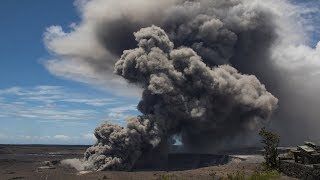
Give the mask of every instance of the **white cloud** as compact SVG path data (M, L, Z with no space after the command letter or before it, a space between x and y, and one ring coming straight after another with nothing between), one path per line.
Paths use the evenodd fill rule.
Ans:
M58 95L63 93L63 88L59 86L36 86L31 89L25 89L21 87L13 87L5 89L1 89L0 91L0 95L9 95L26 96L31 96L48 95Z
M318 0L312 0L306 1L294 0L297 1L300 7L299 11L301 16L303 16L303 19L305 19L304 27L306 31L310 32L308 33L313 33L317 35L319 38L320 34L320 1Z
M271 51L273 63L282 71L287 73L290 78L288 81L302 82L304 87L306 82L307 83L319 84L318 80L320 65L320 42L315 48L310 45L311 42L319 41L319 39L315 40L313 35L318 33L320 25L319 11L320 9L320 1L302 1L294 0L298 5L287 3L289 1L283 1L271 0L269 1L264 1L264 3L274 10L276 16L275 20L277 32L279 36L273 45Z
M74 57L73 58L69 57L64 57L67 59L52 59L45 62L44 61L44 65L48 71L52 74L63 78L70 79L83 83L90 84L102 89L107 90L115 94L127 96L137 97L141 95L142 90L132 84L128 84L123 78L119 77L108 71L103 72L98 72L91 68L85 63L78 63L83 61L82 60Z
M52 58L47 60L43 64L51 74L61 77L74 80L80 82L91 84L108 90L116 94L131 96L141 96L141 90L135 86L127 84L125 80L113 74L113 66L118 57L107 50L96 37L96 28L103 18L109 17L112 7L104 5L109 4L104 1L98 1L100 5L95 5L86 0L76 0L74 3L80 14L82 19L80 23L70 23L72 24L66 32L61 26L54 25L47 28L43 38L45 46L52 55ZM96 64L93 68L92 64ZM118 5L120 3L114 3ZM130 3L134 5L136 3ZM96 13L102 13L100 15Z
M45 142L48 143L53 143L72 144L80 144L84 142L86 142L90 144L94 142L96 140L95 136L91 133L87 133L80 135L80 134L77 136L71 136L63 134L59 134L51 136L40 136L24 135L20 135L12 136L4 135L0 134L0 140L7 140L9 139L10 141L14 140L18 140L19 142L30 143L41 143Z
M28 103L25 105L19 105L12 103L9 102L5 103L0 103L0 115L3 117L21 118L26 119L57 120L91 120L97 117L99 113L100 112L98 112L94 110L72 109L72 107L66 108L53 108L36 105L31 104L33 103Z
M92 141L96 140L96 136L95 138L94 134L91 133L87 133L83 135L83 139Z
M107 119L110 120L122 121L123 123L128 117L132 116L136 116L135 115L137 111L137 106L135 104L131 104L131 105L122 106L111 108L108 109Z
M100 120L107 116L107 119L124 121L133 111L137 112L135 104L124 106L122 102L115 97L110 98L100 97L94 94L89 96L87 93L79 93L77 90L73 91L60 86L36 86L34 87L13 87L4 89L0 89L0 118L32 119L41 122L57 122L62 123L67 126L86 126L87 123L78 121Z
M110 42L101 43L97 37L100 35L97 30L105 28L109 25L111 30L118 19L122 19L127 20L126 17L130 17L128 21L135 24L148 26L148 24L161 24L164 11L159 11L162 9L167 9L175 4L176 0L163 0L158 2L139 0L125 2L117 0L106 1L102 0L76 0L74 4L78 10L81 18L80 22L72 25L70 29L66 31L60 26L52 26L48 28L44 36L44 41L47 48L53 54L52 59L44 63L47 69L53 74L62 77L86 83L102 86L116 93L130 93L138 96L142 93L132 88L126 88L127 84L120 78L115 77L112 73L114 62L118 59L117 55L113 55L110 49L106 44ZM316 33L320 36L320 0L310 0L306 1L300 0L268 0L254 1L256 6L267 6L275 15L274 19L279 23L276 26L280 39L287 42L282 42L276 43L284 45L277 49L284 54L276 55L279 57L290 58L287 52L297 50L306 49L303 53L309 53L308 40L314 41L307 38L312 33ZM293 5L287 2L294 2L299 5ZM146 20L146 15L150 15ZM310 50L315 52L315 49ZM153 16L155 14L160 16ZM305 61L303 59L298 61Z
M66 102L78 103L82 103L93 106L104 106L112 104L115 104L115 100L111 98L97 99L84 99L78 98L80 99L68 99L60 100Z
M285 61L286 65L290 65L286 67L289 67L295 69L296 69L300 68L304 66L308 66L312 65L313 66L317 66L316 69L320 69L320 41L315 48L312 48L308 46L302 44L298 45L292 45L288 46L285 48L283 48L283 51L276 51L275 55L277 59ZM281 65L284 62L277 62Z
M53 136L53 139L61 141L68 141L72 139L71 137L64 135L57 135Z
M109 112L107 116L107 119L122 121L124 122L129 116L130 118L130 115L129 114L119 113Z
M19 96L22 100L26 100L44 102L49 103L64 102L77 103L89 105L94 106L104 106L116 103L114 98L93 98L89 97L85 98L86 96L83 94L79 94L72 92L69 91L60 86L37 86L32 88L13 87L5 89L0 89L0 95L10 95Z
M52 135L53 136L43 135L44 136L36 135L11 135L0 133L0 140L4 142L17 142L28 143L51 143L62 143L73 144L71 143L82 144L78 142L84 142L86 141L91 143L94 139L88 135L87 134L80 136L82 135L76 136L70 136L62 134Z
M137 105L135 104L129 104L131 105L122 106L111 108L109 110L110 112L117 113L121 113L129 111L133 111L137 109Z

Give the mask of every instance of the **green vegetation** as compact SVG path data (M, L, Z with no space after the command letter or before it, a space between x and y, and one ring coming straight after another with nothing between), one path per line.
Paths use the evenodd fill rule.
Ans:
M265 165L267 169L277 169L278 167L278 158L279 152L278 154L277 148L279 144L280 140L280 137L276 134L266 130L265 128L262 128L259 134L261 137L262 138L261 143L263 143L265 152L264 155L265 161Z
M281 175L278 171L274 170L268 170L264 171L257 171L249 175L245 175L247 174L243 171L237 171L236 173L232 174L228 174L227 177L220 177L215 173L217 172L211 172L209 175L211 180L268 180L279 179ZM157 180L187 180L183 178L178 178L176 175L172 174L163 174L158 177Z
M234 174L228 174L227 177L219 177L214 173L210 173L209 175L211 176L212 180L270 180L277 179L280 177L280 173L278 171L274 170L269 170L271 171L257 171L252 174L248 176L247 177L243 171L239 171Z
M178 180L177 176L168 174L163 174L165 175L159 175L161 176L157 179L160 180Z
M280 173L279 172L275 170L270 170L272 171L267 171L257 172L253 173L248 179L249 180L267 180L278 179L280 177Z
M226 179L227 180L269 180L276 179L280 177L280 173L279 172L275 170L270 170L272 171L257 171L255 172L251 175L246 177L244 172L239 172L239 170L236 174L232 175L228 175Z

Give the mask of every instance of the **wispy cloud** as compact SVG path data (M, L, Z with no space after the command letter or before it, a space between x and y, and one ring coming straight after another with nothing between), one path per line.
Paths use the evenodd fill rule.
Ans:
M128 105L122 106L110 108L108 111L114 113L122 113L130 111L135 111L137 109L137 105L135 104L132 104Z
M89 91L86 89L69 89L59 86L37 86L33 87L13 87L0 89L0 121L3 122L0 128L0 143L47 144L92 144L96 139L94 135L88 132L93 131L94 127L103 120L111 121L120 125L124 125L127 117L131 116L135 116L138 112L136 108L136 103L137 99L131 99L114 96L110 97L109 95L101 92ZM11 122L17 122L17 125ZM37 129L40 127L44 129Z
M94 135L91 133L85 133L81 135L77 136L72 136L68 135L60 134L50 136L42 135L44 136L24 135L13 135L1 134L0 132L0 140L5 140L13 142L32 143L44 143L50 142L56 144L83 144L80 142L85 142L89 144L93 143L96 139Z
M96 98L88 97L86 98L83 94L79 94L72 92L70 92L62 87L58 86L38 86L31 88L13 87L5 89L0 89L0 96L3 95L10 95L18 97L23 100L36 101L47 103L53 103L64 102L77 103L89 105L94 106L103 106L116 103L115 99L111 98Z
M72 107L65 108L63 107L52 107L44 105L33 104L32 102L19 103L11 102L0 102L0 116L3 117L24 118L28 119L29 118L33 119L50 120L89 120L95 117L97 117L98 113L97 111L93 110L79 109L75 109Z
M83 135L83 139L90 140L92 141L96 140L96 136L95 138L94 134L90 133L87 133Z
M310 34L310 41L315 45L319 42L320 36L320 1L318 0L307 0L309 1L301 0L290 0L293 2L298 5L299 10L297 11L299 15L303 17L303 19L302 17L303 22L300 22L303 24L304 28Z
M42 122L51 121L59 121L98 120L105 119L107 114L107 119L116 120L124 119L128 116L126 113L132 114L132 111L137 111L134 105L125 106L115 98L106 98L95 95L89 95L86 93L80 93L58 86L36 86L31 88L17 87L13 87L5 89L0 89L0 118L9 118L32 119ZM78 123L76 122L69 122L72 123ZM80 125L78 124L72 124L75 125Z
M54 138L54 139L62 141L68 141L73 138L70 137L65 135L56 135L52 137Z
M124 122L127 118L136 114L137 114L137 105L135 104L132 104L128 105L122 106L110 108L107 110L108 114L107 115L107 119L115 120L118 121L122 121Z

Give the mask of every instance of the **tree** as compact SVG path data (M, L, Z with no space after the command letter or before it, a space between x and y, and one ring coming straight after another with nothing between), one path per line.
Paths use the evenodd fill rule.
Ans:
M279 156L277 149L278 146L280 141L280 137L276 134L270 131L267 131L266 128L262 128L259 133L262 139L261 142L262 143L264 144L264 149L265 151L264 156L266 167L270 169L277 169L278 165L278 154Z

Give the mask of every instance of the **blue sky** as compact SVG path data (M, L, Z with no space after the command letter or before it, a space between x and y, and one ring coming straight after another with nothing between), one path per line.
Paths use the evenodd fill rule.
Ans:
M308 7L309 11L310 12L304 13L302 13L302 17L308 21L313 25L311 29L308 29L310 37L309 36L310 41L310 45L311 47L315 47L319 41L320 37L320 14L319 10L320 6L320 0L291 0L291 2L300 6L303 6Z
M79 22L78 13L73 4L73 0L50 0L32 1L10 0L2 0L0 3L0 32L1 36L0 45L0 115L0 143L38 143L61 144L91 144L94 140L92 134L95 127L104 120L109 120L120 124L124 124L124 119L129 115L137 114L136 108L137 98L120 97L87 85L59 78L50 74L44 67L42 63L49 55L43 43L43 34L48 26L58 24L64 27L68 27L73 22Z
M58 25L64 28L68 28L72 22L80 22L79 13L75 8L72 0L43 0L39 1L5 0L0 0L0 7L0 107L0 143L23 143L68 144L91 144L94 140L92 133L95 127L104 120L108 120L123 125L125 117L138 114L136 107L138 101L138 97L124 97L81 83L57 77L50 74L43 64L50 56L43 42L43 35L47 27L54 25ZM310 45L314 47L319 40L319 29L313 29L311 35L311 40ZM310 14L306 14L306 18L312 19L316 22L320 22L319 14L313 12ZM311 0L307 2L317 1Z

